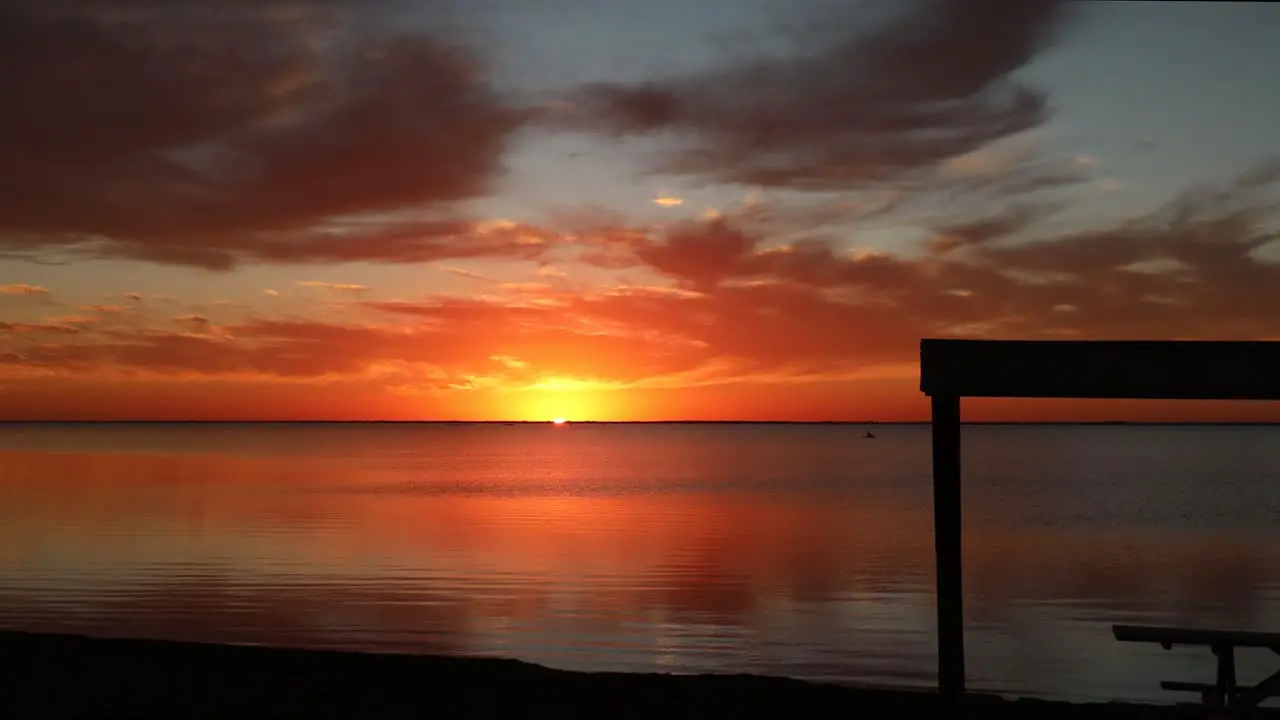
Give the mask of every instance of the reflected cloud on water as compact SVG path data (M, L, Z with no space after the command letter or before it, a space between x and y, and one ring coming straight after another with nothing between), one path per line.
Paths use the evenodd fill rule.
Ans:
M910 478L884 473L863 481L820 469L791 492L777 492L760 480L785 476L776 467L733 474L737 483L716 486L706 457L683 472L712 478L698 490L643 492L630 479L591 481L597 492L576 492L565 474L593 477L586 467L615 447L573 467L508 479L511 493L476 492L440 486L494 470L425 473L420 463L355 454L339 459L206 453L3 452L0 491L0 626L38 630L387 651L506 655L566 668L695 672L761 672L836 681L930 685L935 673L932 522L927 473ZM1016 493L999 495L1000 473L993 467L974 486L971 517L1011 516L1009 522L968 522L965 555L969 669L973 686L1052 696L1169 700L1158 691L1159 679L1212 672L1208 658L1113 642L1109 624L1127 622L1263 628L1280 626L1280 544L1260 530L1207 533L1195 526L1031 523L1008 505L1033 501ZM1241 657L1242 675L1264 670L1266 658ZM892 447L881 457L847 458L901 466ZM827 442L823 461L829 469L845 459ZM684 468L677 443L667 461Z

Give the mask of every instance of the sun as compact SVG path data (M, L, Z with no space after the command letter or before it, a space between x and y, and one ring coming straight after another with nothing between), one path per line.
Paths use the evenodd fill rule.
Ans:
M561 417L556 417L552 422L557 425L562 425L567 422L565 418Z

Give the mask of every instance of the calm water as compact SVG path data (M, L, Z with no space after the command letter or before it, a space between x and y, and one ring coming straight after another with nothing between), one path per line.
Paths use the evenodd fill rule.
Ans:
M510 656L568 669L768 673L831 681L930 685L935 672L932 528L928 427L879 426L873 441L857 426L225 426L0 426L0 627L251 643ZM1111 622L1162 623L1280 630L1280 427L986 427L965 428L966 610L970 684L976 687L1050 697L1171 700L1157 680L1212 678L1209 652L1120 645L1109 636ZM1273 656L1245 652L1239 661L1246 682L1273 671Z

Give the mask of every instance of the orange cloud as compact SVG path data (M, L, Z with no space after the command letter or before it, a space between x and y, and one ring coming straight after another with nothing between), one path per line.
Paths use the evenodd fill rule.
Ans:
M27 284L9 284L7 285L0 285L0 295L22 296L27 295L46 295L50 292L46 288Z
M337 383L358 383L387 397L420 398L432 408L520 417L654 412L685 416L707 413L707 405L682 406L676 398L717 398L745 413L837 413L851 401L812 388L838 388L891 402L874 384L894 389L900 409L919 398L912 381L921 336L1258 339L1280 337L1280 327L1271 308L1280 306L1280 265L1260 253L1280 240L1262 220L1280 213L1280 164L1260 166L1226 187L1189 192L1153 214L1094 229L1020 240L1029 229L1043 230L1044 207L1016 206L943 225L913 254L855 251L813 238L782 243L750 215L683 222L667 228L606 230L572 246L565 263L595 262L607 247L609 267L652 280L567 288L539 282L494 283L492 296L375 301L350 297L336 302L346 320L261 314L213 320L195 311L174 318L186 331L110 313L3 325L0 337L0 376L16 379L36 377L273 382L329 387Z
M55 333L73 334L81 332L81 329L72 323L15 323L0 321L0 333Z
M334 283L315 281L301 281L297 283L299 286L324 289L348 293L364 293L370 291L367 286L356 284Z

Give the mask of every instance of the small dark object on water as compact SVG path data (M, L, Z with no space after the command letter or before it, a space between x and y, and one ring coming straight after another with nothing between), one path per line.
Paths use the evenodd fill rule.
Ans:
M868 430L864 436L864 439L874 439L877 437L869 431Z

